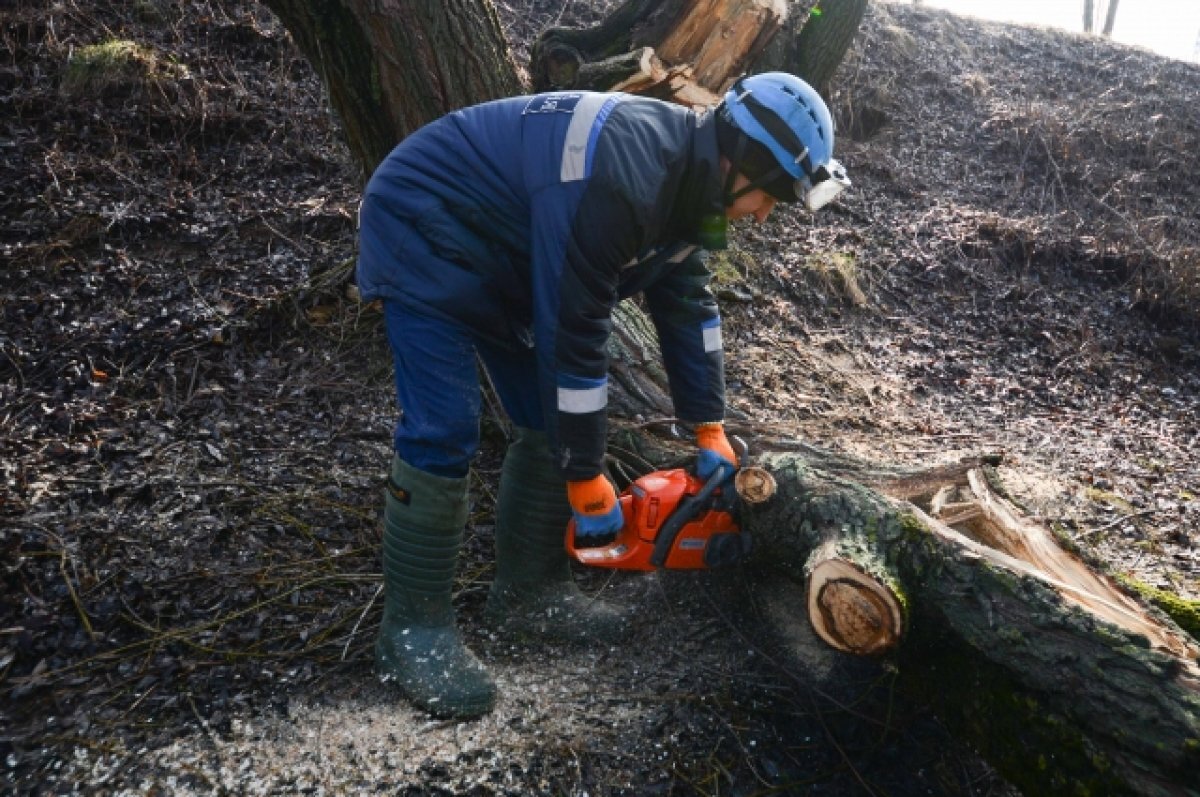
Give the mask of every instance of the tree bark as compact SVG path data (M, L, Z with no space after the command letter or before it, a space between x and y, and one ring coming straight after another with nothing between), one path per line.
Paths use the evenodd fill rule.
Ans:
M804 600L776 601L776 606L804 606L818 635L842 651L879 654L890 649L909 687L928 696L943 718L973 743L1003 775L1030 795L1075 793L1165 795L1200 794L1200 647L1180 627L1091 567L990 489L982 469L944 471L953 481L916 497L912 486L933 484L916 473L900 480L881 471L879 481L917 502L891 497L830 471L819 470L802 454L764 455L758 463L773 472L778 486L774 500L746 509L741 524L757 543L755 581L771 578L805 592ZM858 477L873 470L870 466L852 469ZM823 566L833 578L817 578Z
M613 316L613 331L608 343L609 370L613 380L610 386L610 413L619 417L642 421L655 418L669 418L673 412L667 376L663 366L656 332L652 322L634 300L625 300L616 306Z
M786 431L747 421L728 423L734 433L750 435L767 452L743 461L773 474L775 492L769 501L742 507L740 526L756 543L752 560L735 574L710 573L727 592L722 602L744 616L737 626L768 650L791 652L790 666L798 683L817 683L839 668L810 641L818 638L847 659L880 658L896 670L905 692L927 701L941 719L1029 797L1071 794L1200 796L1200 646L1179 625L1107 576L1001 496L986 473L996 458L979 456L934 469L918 470L862 461L787 439ZM646 434L648 425L617 422L611 438L613 457L635 471L680 466L689 446Z
M559 88L592 88L597 87L580 79L579 72L584 64L620 56L625 53L642 50L635 43L635 37L643 37L645 28L661 26L661 19L674 17L684 0L669 0L663 3L652 0L627 0L606 17L600 25L586 29L552 28L545 30L535 43L531 55L530 72L534 91L544 91Z
M822 0L813 10L800 32L791 44L791 56L788 61L790 71L807 81L823 96L828 97L830 84L837 69L843 61L860 26L869 0Z
M263 0L276 13L327 86L332 106L340 118L351 153L362 168L364 180L402 138L424 124L458 108L521 92L523 87L491 0L444 0L435 4L403 0Z
M985 475L998 458L977 457L937 468L917 470L855 459L792 440L789 431L735 418L727 423L731 433L749 436L764 453L743 463L766 467L776 479L773 499L746 507L740 521L757 546L746 576L769 601L770 644L787 644L798 621L811 626L818 638L842 653L889 657L897 666L908 692L926 697L946 722L1028 795L1095 794L1196 795L1193 775L1200 763L1200 646L1173 621L1104 575L998 494ZM634 301L625 301L609 353L618 389L612 413L638 422L615 422L610 453L630 478L655 467L678 466L689 447L652 438L646 432L672 420L653 327Z

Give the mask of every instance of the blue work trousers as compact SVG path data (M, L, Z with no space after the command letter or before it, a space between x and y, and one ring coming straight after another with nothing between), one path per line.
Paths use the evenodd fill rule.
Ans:
M415 468L440 476L457 478L465 476L478 449L481 406L481 386L476 354L482 359L506 413L515 425L538 430L545 428L534 349L515 346L511 349L483 340L465 325L448 319L415 313L394 301L384 301L386 333L393 355L397 399L400 415L394 431L394 448L400 458Z

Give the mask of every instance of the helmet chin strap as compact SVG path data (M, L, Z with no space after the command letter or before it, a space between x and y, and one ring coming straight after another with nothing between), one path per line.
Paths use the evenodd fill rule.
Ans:
M736 177L740 170L741 162L745 149L747 136L739 130L736 144L732 156L729 160L729 166L726 173L724 184L722 189L723 201L726 208L731 207L739 197L745 193L746 189L743 189L737 193L733 193L733 187Z
M770 183L780 176L787 174L783 168L778 166L748 183L735 193L733 187L737 175L741 173L740 167L742 158L748 138L744 132L739 131L734 151L722 190L725 207L730 207L741 197Z

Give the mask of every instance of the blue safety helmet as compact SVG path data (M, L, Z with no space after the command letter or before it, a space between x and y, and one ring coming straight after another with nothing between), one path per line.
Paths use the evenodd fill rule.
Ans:
M738 131L737 140L721 148L732 165L725 184L725 201L728 206L744 193L761 188L782 202L804 201L810 210L817 210L850 186L844 168L833 158L834 126L828 107L814 88L799 78L783 72L770 72L739 79L727 93L717 111L719 123ZM732 191L733 179L740 172L752 181L735 195ZM760 163L769 160L765 167Z

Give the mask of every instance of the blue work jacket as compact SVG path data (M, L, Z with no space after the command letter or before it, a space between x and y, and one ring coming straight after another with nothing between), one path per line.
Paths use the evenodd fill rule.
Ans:
M688 422L717 421L724 414L724 377L719 313L698 246L702 221L724 221L714 116L658 100L614 93L562 92L504 99L456 111L408 136L375 171L364 193L357 278L363 298L392 300L417 312L453 320L494 342L532 348L537 358L540 390L552 450L565 479L587 479L601 471L605 448L609 337L612 311L618 300L641 292L657 330L677 416ZM414 234L424 239L420 247L411 245Z

